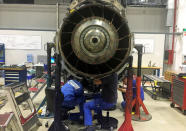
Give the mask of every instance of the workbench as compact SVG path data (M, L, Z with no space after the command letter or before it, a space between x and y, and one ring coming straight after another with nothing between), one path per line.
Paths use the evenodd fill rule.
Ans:
M155 75L159 77L160 75L160 69L162 68L158 67L141 67L141 77L145 74L151 75ZM134 73L135 74L137 74L137 67L133 67Z
M143 77L142 84L145 92L146 92L150 94L152 98L156 100L158 95L158 94L162 93L163 95L163 93L167 93L169 98L171 94L171 82L162 78L160 78L154 75L150 75L144 74ZM150 85L146 86L146 84L145 86L146 82L150 82ZM151 90L147 87L149 87L153 90Z

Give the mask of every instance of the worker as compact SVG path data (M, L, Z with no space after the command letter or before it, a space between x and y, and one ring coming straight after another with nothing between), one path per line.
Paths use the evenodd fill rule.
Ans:
M101 117L102 115L102 110L105 109L109 109L115 106L117 101L117 89L118 77L116 73L114 73L102 79L98 79L94 80L94 84L96 85L100 85L102 89L100 96L99 93L93 100L88 102L84 104L84 124L86 127L87 128L80 130L83 131L94 131L95 129L95 128L92 123L92 116L91 111L93 110L98 114L96 115Z
M122 108L124 109L126 104L125 97L126 93L125 95L127 88L127 77L126 75L123 79L123 86L118 87L118 90L122 92L123 98L123 100L121 104ZM137 98L136 97L136 80L133 79L133 84L132 82L133 88L133 99ZM144 91L141 85L140 90L141 88L140 96L143 102L144 98Z
M69 80L62 86L61 91L62 92L64 96L64 100L62 104L63 107L74 107L78 105L79 105L80 113L81 117L82 116L84 115L83 111L84 97L83 92L83 88L82 84L78 81L74 79L72 80L73 79Z

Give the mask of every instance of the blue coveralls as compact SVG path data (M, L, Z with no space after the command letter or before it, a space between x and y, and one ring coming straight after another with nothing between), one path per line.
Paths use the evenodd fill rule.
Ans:
M109 78L111 79L107 79L107 78L102 80L102 83L106 83L104 86L104 84L102 85L103 87L102 94L97 94L99 95L95 96L94 100L91 101L84 104L84 125L87 126L91 126L92 124L92 117L91 110L94 110L96 114L100 117L102 116L102 111L103 109L107 109L111 108L116 105L117 97L117 79L118 79L116 75L114 75ZM108 92L106 92L109 96L111 95L115 95L113 102L114 101L113 103L105 102L103 94L103 90ZM108 89L110 85L110 88L111 88L115 89L113 91L115 92L110 92L109 93ZM108 87L107 84L108 83L109 84ZM107 87L106 88L105 85L107 86ZM112 79L113 77L113 81Z
M83 109L84 99L83 92L83 88L81 84L81 83L76 80L68 80L66 84L62 86L61 91L62 92L64 96L64 100L62 104L63 107L73 107L79 105L80 111L80 115L83 115Z
M136 98L136 80L133 80L133 99ZM144 98L144 91L142 87L141 86L140 96L143 102ZM123 101L121 104L121 105L124 110L126 103L126 101Z

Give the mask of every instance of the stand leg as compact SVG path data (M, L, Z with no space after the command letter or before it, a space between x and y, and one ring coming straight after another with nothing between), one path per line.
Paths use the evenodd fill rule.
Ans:
M141 92L141 68L142 56L142 52L143 46L141 45L136 45L135 48L137 49L138 53L138 66L137 71L136 86L136 97L133 101L132 103L134 103L133 107L134 105L135 107L135 113L132 118L133 120L140 121L146 121L151 119L152 117L149 113L144 104L141 98L141 94L140 96ZM141 105L143 109L145 114L142 114L140 111L140 109Z
M125 120L121 127L120 127L118 131L133 131L132 122L131 124L132 117L131 113L132 109L132 95L133 97L132 84L133 77L132 68L133 58L131 55L129 58L129 65L128 76L127 85L126 100L125 116Z
M63 96L60 89L61 83L60 85L61 81L61 66L60 59L60 55L56 54L56 63L55 78L55 89L56 93L55 100L55 106L54 121L54 127L55 131L60 131L61 129L61 122L60 124L61 116L60 118L61 114L61 109L60 111L63 99Z
M47 87L51 87L51 80L52 82L51 78L52 80L51 75L51 55L52 43L47 43L47 68L48 66L47 71Z

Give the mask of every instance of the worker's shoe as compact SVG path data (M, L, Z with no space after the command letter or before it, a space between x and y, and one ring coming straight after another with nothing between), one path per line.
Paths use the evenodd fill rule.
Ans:
M91 126L87 126L86 128L78 130L81 131L96 131L95 128L96 127Z

